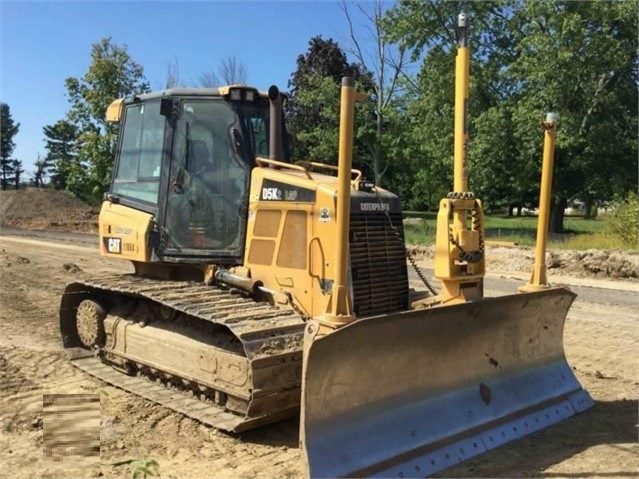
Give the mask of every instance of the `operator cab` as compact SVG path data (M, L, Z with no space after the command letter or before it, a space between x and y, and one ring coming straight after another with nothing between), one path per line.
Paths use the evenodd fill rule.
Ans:
M160 260L214 260L220 263L232 264L241 262L244 252L250 173L257 157L269 157L269 140L270 104L267 96L250 87L234 86L217 89L176 89L142 95L112 104L107 116L117 110L121 130L113 176L107 199L155 215L155 228L152 237L154 251ZM289 161L290 155L285 128L281 127L281 161Z

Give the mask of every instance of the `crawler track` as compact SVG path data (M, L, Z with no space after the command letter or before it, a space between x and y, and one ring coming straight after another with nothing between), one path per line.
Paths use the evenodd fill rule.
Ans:
M130 275L100 277L68 285L63 296L60 312L60 325L64 345L74 365L111 384L146 398L220 429L236 432L279 420L295 414L299 406L301 374L301 355L304 321L296 312L257 302L222 288L184 281L161 281ZM76 311L78 306L84 299L91 299L102 305L107 313L104 323L106 331L106 343L90 351L83 346L77 334Z

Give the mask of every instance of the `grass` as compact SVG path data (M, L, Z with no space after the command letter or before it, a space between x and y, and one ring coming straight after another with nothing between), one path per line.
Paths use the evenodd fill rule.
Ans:
M142 459L127 459L109 464L112 466L119 467L117 466L129 465L131 475L131 479L146 479L149 477L159 477L159 463L153 459L147 458Z
M566 216L564 220L564 235L550 235L548 243L549 248L578 250L595 249L615 249L636 250L637 246L631 247L616 236L606 233L606 226L607 222L605 218L589 219L583 219L582 217ZM515 243L530 246L534 246L536 239L537 217L532 216L512 217L497 215L486 215L485 220L485 233L488 240L496 240ZM406 242L410 244L431 244L435 241L436 219L437 212L422 212L404 211L404 218L420 218L421 222L409 222L404 225Z
M633 250L638 250L637 244L633 249L619 237L601 232L596 232L591 234L578 234L569 237L562 241L556 242L551 242L551 246L560 249L582 250L593 249L610 249Z

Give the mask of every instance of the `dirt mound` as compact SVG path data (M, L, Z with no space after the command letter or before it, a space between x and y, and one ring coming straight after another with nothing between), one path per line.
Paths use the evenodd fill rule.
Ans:
M578 277L618 279L639 279L639 253L626 251L590 250L583 251L561 250L551 250L546 253L546 264L548 272ZM534 249L530 247L510 247L488 244L486 253L487 271L518 272L531 272L534 261ZM407 249L417 260L434 260L434 245L425 246L407 245Z
M98 209L89 206L68 192L41 188L29 188L21 190L14 190L0 191L0 226L18 228L38 230L50 230L72 232L96 233L98 229Z
M599 277L622 278L634 279L639 278L639 254L626 252L599 250L588 250L584 251L558 251L552 252L547 255L547 263L549 268L553 268L557 267L571 273Z
M625 251L591 250L582 251L564 250L551 250L546 253L546 264L548 272L578 277L586 277L608 279L639 279L639 253ZM534 249L526 247L511 248L499 247L489 248L487 252L488 264L490 268L512 271L528 272L532 270L534 259Z

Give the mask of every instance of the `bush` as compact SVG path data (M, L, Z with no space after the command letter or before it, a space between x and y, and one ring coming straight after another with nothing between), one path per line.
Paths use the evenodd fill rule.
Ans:
M635 192L631 192L624 198L614 203L612 210L609 214L607 220L606 233L619 237L624 243L631 247L637 247L639 244L639 195Z

